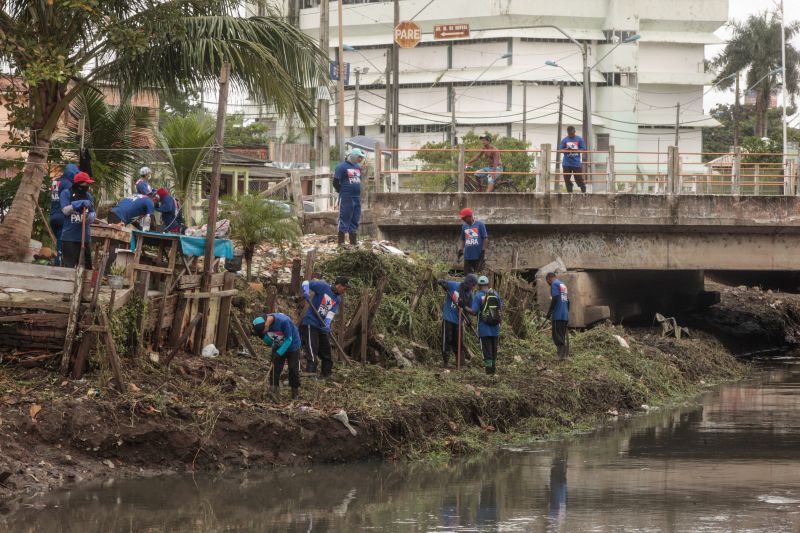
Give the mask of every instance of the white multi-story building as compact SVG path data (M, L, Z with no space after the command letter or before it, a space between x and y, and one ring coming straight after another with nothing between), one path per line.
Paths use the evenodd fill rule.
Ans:
M679 121L679 145L682 152L701 152L702 128L718 124L703 112L703 94L714 78L705 66L704 47L721 41L712 33L726 23L728 0L572 0L566 3L537 0L399 0L401 20L413 19L422 29L422 40L416 48L400 50L400 147L416 148L426 142L447 140L451 121L451 103L454 99L458 137L471 130L521 138L523 134L523 91L527 85L527 140L534 146L557 141L559 84L564 84L563 126L575 125L580 135L583 96L581 47L548 25L558 26L575 40L588 46L592 85L594 147L615 146L616 151L661 151L675 142L675 123ZM345 61L362 72L358 122L360 133L383 140L386 56L393 38L393 1L343 0L343 33L346 46ZM319 0L300 0L299 27L314 37L319 36ZM434 24L469 24L470 38L451 40L434 40ZM348 137L353 123L355 77L352 73L346 91L344 120ZM334 59L338 42L337 3L330 3L330 56ZM331 136L334 140L335 102L331 101ZM287 13L290 0L282 0ZM639 39L616 45L637 35Z

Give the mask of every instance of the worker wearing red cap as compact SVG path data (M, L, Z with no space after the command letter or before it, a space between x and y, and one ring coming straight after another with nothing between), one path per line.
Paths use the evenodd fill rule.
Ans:
M159 200L155 210L161 213L161 228L164 233L182 233L183 218L180 212L180 207L176 199L170 193L168 189L162 187L155 192Z
M84 255L84 265L87 270L92 268L90 248L90 225L95 219L94 199L89 190L89 185L95 183L87 173L79 172L74 176L72 188L63 190L60 195L60 205L65 218L61 235L63 260L62 265L69 268L77 267L82 243L85 248ZM84 225L84 216L86 220ZM85 234L83 230L85 225Z
M463 255L464 265L463 269L465 275L471 273L478 272L483 269L484 263L486 245L488 241L488 234L485 225L482 221L474 219L473 212L470 208L463 208L460 213L460 217L462 221L461 236L459 244L458 256L459 260Z

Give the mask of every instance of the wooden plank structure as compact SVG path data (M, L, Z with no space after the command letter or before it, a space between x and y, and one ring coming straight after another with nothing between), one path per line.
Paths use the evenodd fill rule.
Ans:
M82 375L92 351L102 355L112 371L116 387L125 388L123 357L117 352L111 329L111 315L136 297L145 302L137 327L136 346L128 347L126 358L143 357L150 351L166 351L169 360L180 350L194 350L196 341L217 344L223 354L228 342L233 299L237 293L234 287L236 274L224 272L211 273L208 290L201 291L202 274L197 269L197 261L187 261L180 251L178 235L166 234L137 239L134 257L127 270L128 288L114 291L103 285L103 272L111 257L112 242L125 240L125 233L112 228L102 228L97 252L93 264L99 266L95 272L22 263L0 262L0 362L34 363L41 364L56 359L62 373L77 378ZM210 312L205 330L198 326L197 316L202 301L209 301Z

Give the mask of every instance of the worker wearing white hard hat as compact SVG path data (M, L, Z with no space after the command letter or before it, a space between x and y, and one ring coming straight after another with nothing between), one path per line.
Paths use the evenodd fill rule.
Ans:
M139 178L136 182L136 192L143 195L150 196L154 190L149 182L152 172L150 168L144 165L139 171Z

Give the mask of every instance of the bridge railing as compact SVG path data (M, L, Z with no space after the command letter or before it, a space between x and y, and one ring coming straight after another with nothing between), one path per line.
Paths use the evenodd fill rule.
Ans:
M579 179L585 184L587 193L675 194L760 195L799 195L800 169L797 155L776 153L747 153L738 148L731 152L681 152L671 145L666 151L617 151L613 145L607 150L580 151L582 163L579 170L565 172L561 159L563 153L544 143L539 149L517 150L498 150L505 165L502 171L491 172L496 182L496 192L527 192L554 193L566 191L565 174L574 183ZM375 162L375 190L383 192L413 191L422 192L480 192L486 189L485 160L467 169L467 162L481 150L468 150L462 145L455 148L429 149L406 148L386 149L377 144Z

